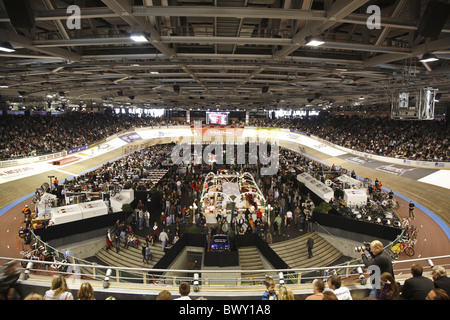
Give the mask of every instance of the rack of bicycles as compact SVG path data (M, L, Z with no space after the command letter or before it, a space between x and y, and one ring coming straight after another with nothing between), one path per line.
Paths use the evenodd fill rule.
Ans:
M402 224L403 230L400 236L396 242L392 243L392 245L389 252L392 259L396 261L401 253L403 253L410 257L414 256L415 252L414 248L417 242L417 237L418 231L416 227L412 225L410 227L408 219L404 218Z

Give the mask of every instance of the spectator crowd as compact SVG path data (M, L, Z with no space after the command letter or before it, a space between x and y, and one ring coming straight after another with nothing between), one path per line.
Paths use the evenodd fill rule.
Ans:
M347 117L332 115L320 115L316 117L302 118L282 118L274 119L262 118L250 119L250 125L286 128L300 131L344 147L377 155L411 160L432 161L449 161L450 154L449 128L448 123L441 121L404 121L373 117ZM178 121L164 118L142 117L128 114L88 113L69 113L57 116L36 116L4 115L0 117L0 160L7 160L59 152L95 143L111 135L131 128L166 125L185 124L185 121ZM230 119L235 124L245 124L241 121Z

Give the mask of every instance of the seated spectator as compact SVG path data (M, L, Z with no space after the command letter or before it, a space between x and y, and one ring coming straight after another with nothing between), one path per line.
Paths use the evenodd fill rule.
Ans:
M95 300L94 294L94 290L92 286L89 282L83 282L80 286L77 297L78 297L78 300Z
M433 281L427 278L422 275L423 271L423 267L421 265L414 263L411 267L411 273L413 277L406 280L403 285L401 292L401 297L408 300L425 300L429 292L434 289L434 285Z
M182 282L179 286L179 291L180 297L175 299L176 300L191 300L190 296L189 298L190 290L190 284L187 282Z
M392 275L388 272L384 272L380 277L380 281L381 285L380 292L378 296L378 300L394 300L399 299L399 285L395 280Z
M307 296L305 300L323 300L323 294L325 286L324 281L320 279L315 279L312 284L313 284L313 286L314 294Z
M291 289L288 287L284 285L281 285L279 288L278 299L276 300L295 300L294 295Z
M262 300L275 300L277 299L277 295L275 291L275 281L271 278L269 277L265 279L265 283L266 289L263 294L262 296Z
M426 298L426 300L450 300L449 296L445 290L439 288L435 288L429 292Z
M432 276L435 288L439 288L445 290L450 297L450 278L447 276L445 268L441 266L434 266L432 270Z
M342 282L340 277L337 275L333 275L329 277L327 282L329 287L333 292L336 296L338 300L353 300L350 292L348 288L347 287L343 287L341 286Z
M321 300L339 300L337 296L335 295L333 291L324 291L323 294L323 299Z
M173 300L172 297L171 293L167 290L164 290L160 292L157 297L156 300Z
M55 275L53 278L50 290L47 290L44 295L44 300L74 300L74 298L72 294L69 290L65 279L62 275Z

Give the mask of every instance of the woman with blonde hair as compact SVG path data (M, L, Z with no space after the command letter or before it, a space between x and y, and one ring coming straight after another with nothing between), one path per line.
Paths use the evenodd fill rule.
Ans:
M73 296L69 289L68 288L65 278L61 275L55 275L53 278L50 290L46 291L44 296L44 300L74 300Z
M279 288L278 300L295 300L294 295L291 289L284 285L281 285Z
M78 292L78 300L95 300L93 287L92 287L90 283L86 282L83 282L80 287L79 291Z

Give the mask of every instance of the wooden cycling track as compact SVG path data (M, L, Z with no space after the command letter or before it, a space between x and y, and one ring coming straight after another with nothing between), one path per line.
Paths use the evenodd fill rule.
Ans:
M334 164L339 167L343 167L349 171L354 170L359 177L367 177L374 181L377 177L386 189L390 189L420 204L441 218L446 224L450 226L450 217L449 213L450 203L450 191L444 188L428 184L378 171L322 153L311 148L305 147L305 154L329 164ZM122 149L117 149L101 156L92 158L54 170L6 183L0 185L0 209L35 192L36 188L49 180L48 175L58 176L59 181L92 169L97 166L122 156ZM450 240L438 224L428 215L416 207L415 212L415 220L410 223L418 228L418 241L415 248L416 252L414 258L439 256L450 254ZM21 258L20 252L23 248L23 241L18 238L18 231L23 224L23 215L21 211L26 204L31 205L31 197L11 208L0 217L0 257ZM400 198L396 197L400 204L400 208L397 212L400 218L408 217L408 202ZM289 142L281 141L280 146L297 150L299 145ZM151 144L167 142L160 139L154 139ZM439 263L450 263L450 259L439 260ZM423 262L424 267L427 262Z

